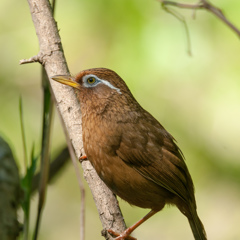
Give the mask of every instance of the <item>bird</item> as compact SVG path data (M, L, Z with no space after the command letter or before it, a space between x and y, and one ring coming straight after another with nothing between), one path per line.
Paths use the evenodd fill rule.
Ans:
M159 211L163 209L165 205L175 205L188 220L195 240L206 240L207 238L203 224L198 216L193 182L182 153L172 135L147 111L138 103L122 78L115 71L105 68L92 68L80 72L75 77L66 75L57 75L50 78L58 82L72 87L76 89L76 94L80 102L80 106L82 114L83 144L87 159L90 161L99 176L112 192L130 204L143 208L151 209L149 213L136 223L121 233L117 233L110 229L107 231L114 236L116 240L133 239L130 235L136 228Z

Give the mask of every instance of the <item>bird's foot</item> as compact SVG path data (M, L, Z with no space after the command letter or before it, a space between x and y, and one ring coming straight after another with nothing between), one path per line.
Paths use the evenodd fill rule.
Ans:
M138 240L135 238L130 236L131 231L130 233L129 230L130 229L126 229L124 232L120 233L120 234L110 229L108 230L107 230L111 235L117 237L113 240Z
M80 163L86 160L88 160L87 156L85 155L81 155L83 156L79 157L79 161Z

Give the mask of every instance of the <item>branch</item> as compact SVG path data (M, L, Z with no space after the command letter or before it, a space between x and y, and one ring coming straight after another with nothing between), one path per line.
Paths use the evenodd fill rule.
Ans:
M40 52L37 56L21 62L21 64L25 63L38 61L45 67L48 77L56 75L70 75L63 52L61 42L56 23L52 15L51 7L48 0L28 0L33 22L35 27L39 42ZM82 138L82 128L80 106L77 98L73 89L50 80L50 82L60 116L64 124L63 125L65 131L69 136L70 142L67 143L69 147L73 146L77 157L79 158L84 152ZM102 224L104 229L113 229L114 231L121 232L126 228L121 212L118 206L118 203L114 195L100 179L91 165L89 161L84 161L82 165L84 176L90 187L97 207ZM108 239L112 239L110 235L108 235Z
M208 1L206 0L200 0L199 3L195 4L189 4L179 3L171 1L159 0L162 4L163 8L164 7L168 5L174 6L179 8L192 9L196 10L199 9L204 9L212 13L213 14L222 21L240 37L240 30L235 26L228 20L220 9L216 7Z

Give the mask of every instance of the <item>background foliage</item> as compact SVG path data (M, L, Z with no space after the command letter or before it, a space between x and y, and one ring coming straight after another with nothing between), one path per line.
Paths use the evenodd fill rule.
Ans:
M240 145L240 78L240 43L234 33L212 15L203 11L197 11L195 20L191 19L193 12L181 10L186 18L189 27L193 56L188 57L186 36L181 23L161 9L158 1L116 0L73 0L71 1L57 1L56 10L56 17L66 56L71 71L74 75L83 69L95 67L106 67L115 70L127 83L138 101L162 123L169 132L173 134L184 154L195 184L199 214L205 226L209 239L232 240L240 238L239 224L240 220ZM23 168L23 155L18 107L18 99L22 94L24 109L24 116L29 154L33 142L40 146L42 118L40 68L39 64L19 66L18 60L36 55L38 51L38 44L28 7L27 1L13 1L1 0L0 5L0 49L1 55L0 70L0 133L8 138L15 152L21 172ZM40 239L79 239L79 193L73 167L70 163L48 190L48 198L41 226ZM141 239L192 239L192 233L184 216L175 208L166 208L135 231L135 236ZM86 234L88 239L100 239L101 225L89 190L86 186L87 191ZM240 2L236 0L211 1L221 8L229 19L239 27ZM132 207L120 200L127 225L133 224L148 211ZM65 143L64 134L60 131L61 125L56 115L52 140L52 155L54 156ZM31 220L35 220L36 201L33 197Z

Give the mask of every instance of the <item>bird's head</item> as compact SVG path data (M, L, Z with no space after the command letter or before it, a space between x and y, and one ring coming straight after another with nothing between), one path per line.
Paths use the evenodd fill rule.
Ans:
M129 109L132 104L137 103L134 98L127 86L120 76L112 70L104 68L94 68L92 69L84 70L79 73L75 77L63 75L57 75L50 78L58 82L72 87L77 89L77 94L79 98L81 105L82 110L91 108L99 109L99 112L103 111L107 107L112 109L117 107L119 109L125 108L126 110Z
M50 78L61 83L72 87L80 91L82 95L92 96L94 95L99 98L107 98L112 95L116 95L120 97L123 94L129 94L130 92L127 86L118 74L113 71L109 69L103 68L95 68L91 69L85 70L82 71L74 77L66 75L57 75Z

